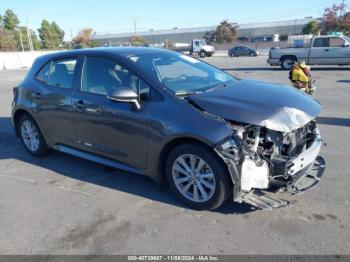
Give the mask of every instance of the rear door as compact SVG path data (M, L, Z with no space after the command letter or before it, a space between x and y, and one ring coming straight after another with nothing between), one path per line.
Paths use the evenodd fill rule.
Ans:
M81 88L75 91L73 96L74 120L74 124L77 134L76 146L83 150L98 154L118 161L119 162L140 170L146 167L146 160L148 140L148 105L147 101L150 90L147 84L117 61L109 57L91 56L86 56L83 64L81 82ZM130 88L139 93L140 97L141 109L137 110L132 104L112 101L106 97L113 90L118 88Z
M36 114L40 127L45 135L47 137L54 143L61 143L70 145L74 143L75 135L72 116L72 92L74 86L77 85L77 71L78 57L62 57L50 61L38 71L35 77L39 88L30 94L36 106Z

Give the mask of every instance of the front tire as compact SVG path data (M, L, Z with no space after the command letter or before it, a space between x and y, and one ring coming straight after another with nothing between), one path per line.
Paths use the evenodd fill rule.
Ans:
M206 56L206 52L204 51L200 51L199 55L201 58L205 58Z
M166 163L166 177L172 191L179 199L187 205L195 209L202 210L213 210L221 206L228 197L231 192L231 183L227 168L220 158L209 149L204 146L196 144L185 144L177 147L169 154Z
M21 117L21 118L18 123L18 127L20 138L22 142L22 143L29 154L39 157L48 155L50 152L50 150L47 146L39 127L33 118L27 114L26 114Z

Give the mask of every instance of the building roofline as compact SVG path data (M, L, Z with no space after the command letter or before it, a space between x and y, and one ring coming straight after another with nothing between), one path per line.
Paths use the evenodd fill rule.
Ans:
M310 18L297 19L289 20L275 21L259 23L255 23L237 24L238 30L247 29L259 28L276 27L283 26L302 25L307 23L313 20L319 20L319 18L314 18L310 17ZM137 36L141 36L143 37L147 36L166 35L186 33L200 32L204 33L210 31L215 30L217 26L206 26L208 27L184 28L165 29L159 30L153 30L137 32ZM132 37L136 34L133 32L119 33L107 32L99 33L97 32L91 35L91 39L95 39L97 40L102 39L125 38Z

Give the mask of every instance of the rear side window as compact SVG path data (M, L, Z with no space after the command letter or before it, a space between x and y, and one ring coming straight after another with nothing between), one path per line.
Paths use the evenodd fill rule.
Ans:
M74 72L77 60L75 59L64 59L66 60L61 60L53 61L50 68L49 73L47 84L57 87L68 89L70 89L72 86Z
M330 38L330 47L343 47L345 43L345 40L341 38L337 37L332 37L334 38Z
M313 46L314 47L329 47L329 38L319 38L315 39Z
M41 81L46 83L48 81L48 77L51 64L51 62L48 63L40 70L36 76L37 79Z
M37 73L36 78L41 81L53 86L68 89L72 88L73 77L76 64L77 60L69 58L71 59L56 60L48 63Z

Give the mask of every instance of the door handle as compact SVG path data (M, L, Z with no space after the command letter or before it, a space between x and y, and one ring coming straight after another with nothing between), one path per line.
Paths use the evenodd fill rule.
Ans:
M85 111L91 113L101 113L102 111L103 110L99 107L95 105L86 104L83 100L80 100L74 103L74 104L78 111Z
M38 100L39 99L42 97L42 94L38 92L35 93L34 94L33 92L32 97Z
M80 101L75 102L74 105L77 109L81 111L82 110L85 108L85 105L83 100L78 100Z

